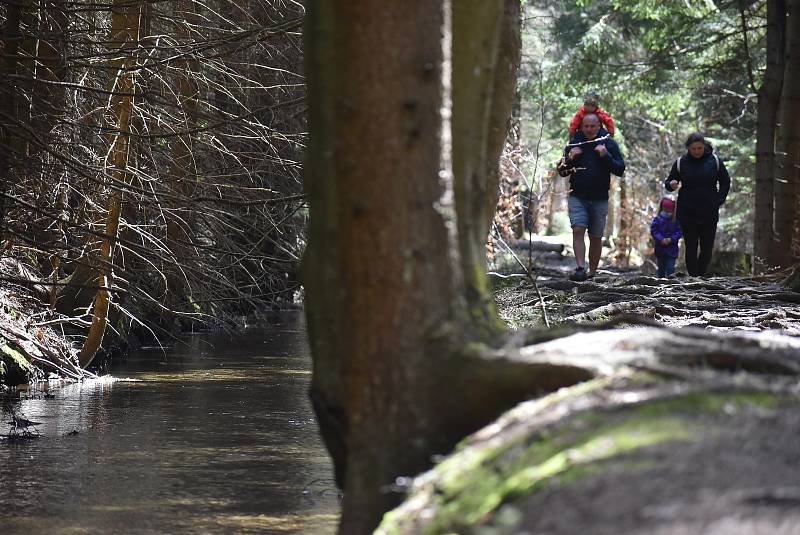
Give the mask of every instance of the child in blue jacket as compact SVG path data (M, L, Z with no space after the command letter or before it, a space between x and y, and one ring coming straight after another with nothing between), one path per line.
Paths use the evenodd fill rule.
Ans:
M675 201L665 196L659 203L659 213L653 220L651 224L651 234L655 243L655 252L658 268L658 278L668 278L674 275L676 260L678 256L678 242L682 236L682 232L675 216Z

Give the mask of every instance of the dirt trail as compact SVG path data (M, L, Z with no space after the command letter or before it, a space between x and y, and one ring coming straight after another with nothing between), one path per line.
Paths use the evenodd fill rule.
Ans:
M535 284L525 279L515 279L497 291L498 306L504 319L515 327L529 327L543 324L544 309L550 325L566 322L580 323L607 320L622 314L632 314L642 316L671 327L696 327L714 331L743 331L756 332L773 329L785 335L800 336L800 293L787 289L783 284L786 274L758 277L713 277L709 278L679 277L672 279L660 279L633 271L600 270L594 279L581 283L568 281L566 267L552 266L535 270Z

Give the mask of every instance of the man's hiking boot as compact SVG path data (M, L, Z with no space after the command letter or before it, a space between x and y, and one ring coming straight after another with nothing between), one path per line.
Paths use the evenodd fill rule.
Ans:
M578 266L572 274L570 274L569 279L573 281L580 281L578 282L586 281L588 277L586 269L582 266Z
M591 280L595 278L596 274L596 272L587 272L587 280Z

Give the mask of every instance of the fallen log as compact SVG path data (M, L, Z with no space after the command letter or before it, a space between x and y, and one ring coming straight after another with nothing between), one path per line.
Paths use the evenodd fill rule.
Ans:
M538 252L550 252L563 253L565 248L564 244L552 243L540 241L532 241L523 239L519 239L511 243L512 248L519 250L530 250Z
M762 527L769 533L789 535L800 516L796 507L800 500L796 464L796 437L800 429L798 382L800 371L800 339L774 334L722 334L693 329L634 328L608 331L601 328L518 348L507 348L506 360L538 367L538 373L570 370L576 376L581 369L591 379L520 404L462 442L456 452L422 475L398 481L397 490L409 494L402 505L386 515L376 534L389 535L428 533L548 533L554 535L581 533L664 533L699 532L697 528L736 519L744 525ZM761 533L754 527L736 533Z

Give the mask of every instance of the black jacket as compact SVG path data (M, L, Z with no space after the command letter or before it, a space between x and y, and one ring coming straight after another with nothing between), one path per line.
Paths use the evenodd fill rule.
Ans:
M589 200L608 200L611 173L621 177L625 169L625 164L617 143L611 138L602 139L579 145L583 153L574 160L568 160L567 156L573 144L587 142L582 132L578 132L571 140L570 144L565 147L563 160L558 169L560 176L570 176L570 194L579 198ZM596 146L604 143L608 152L604 157L600 157L594 150ZM602 138L607 132L602 128L597 138Z
M673 163L671 170L665 182L665 188L669 191L673 191L669 185L669 181L676 180L681 184L677 200L677 219L699 223L708 223L717 222L719 218L719 208L725 201L730 188L731 180L724 163L713 155L713 148L707 143L705 153L699 158L692 157L688 152L680 158L680 171L678 171L678 162Z

